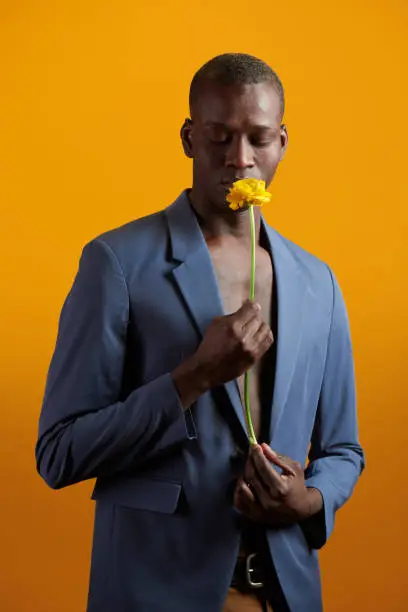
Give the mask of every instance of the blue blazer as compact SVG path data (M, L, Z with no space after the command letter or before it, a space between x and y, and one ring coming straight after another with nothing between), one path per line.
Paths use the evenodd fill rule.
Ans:
M170 372L196 350L211 319L224 313L209 251L185 191L170 207L102 235L85 246L75 281L62 309L57 341L49 371L40 421L36 455L38 471L50 487L57 489L96 477L93 498L96 504L88 612L221 612L228 589L239 547L240 521L232 502L234 485L243 468L248 447L245 423L236 380L203 394L190 409L183 412ZM307 485L321 490L325 509L310 522L281 529L267 529L267 539L280 583L291 612L319 612L322 608L317 551L331 534L336 510L348 499L363 468L363 453L358 441L352 352L347 317L340 289L328 266L281 236L262 220L274 267L277 286L278 324L276 379L271 410L270 441L272 448L306 465Z

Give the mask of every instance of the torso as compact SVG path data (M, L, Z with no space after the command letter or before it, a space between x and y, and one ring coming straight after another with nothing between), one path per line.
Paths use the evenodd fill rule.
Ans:
M225 314L230 314L237 311L249 296L250 280L250 253L248 248L241 245L235 238L223 237L222 241L211 240L207 242L217 279ZM271 326L273 277L272 261L268 252L259 245L256 252L255 300L261 305L262 318ZM266 356L251 368L249 377L251 414L256 436L258 440L261 432L262 407L261 376ZM244 375L237 380L240 391L242 406L244 406Z

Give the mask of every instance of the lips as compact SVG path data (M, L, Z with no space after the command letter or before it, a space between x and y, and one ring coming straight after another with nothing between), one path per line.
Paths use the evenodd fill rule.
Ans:
M227 189L231 188L236 181L236 180L240 180L238 179L234 179L234 180L223 182L220 184L226 189Z
M236 177L222 181L221 182L222 185L227 187L231 187L236 181L241 180L252 178L257 178L253 176L250 177Z

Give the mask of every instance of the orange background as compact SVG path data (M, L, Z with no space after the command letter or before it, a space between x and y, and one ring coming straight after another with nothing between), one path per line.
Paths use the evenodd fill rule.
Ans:
M326 611L401 612L408 609L406 504L407 388L407 254L402 242L407 232L407 34L408 5L403 0L285 1L154 0L144 3L133 0L36 0L2 0L0 7L0 180L2 269L0 311L1 430L0 463L1 500L0 609L5 612L75 612L85 610L93 517L90 481L59 492L50 491L35 473L34 447L46 373L54 344L60 307L73 279L82 246L98 233L168 205L190 181L190 162L183 157L178 137L179 127L186 115L188 87L194 71L210 57L224 51L243 51L258 55L275 67L286 88L290 147L273 185L274 202L264 215L280 231L330 263L340 280L348 306L354 342L362 440L369 464L352 500L338 515L335 533L321 555Z

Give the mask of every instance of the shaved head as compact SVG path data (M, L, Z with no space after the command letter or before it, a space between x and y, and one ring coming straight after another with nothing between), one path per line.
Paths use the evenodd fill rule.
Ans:
M283 116L285 107L284 90L281 82L277 74L262 60L251 55L240 53L228 53L214 57L206 63L197 71L192 80L190 87L189 101L190 107L190 113L193 118L194 108L198 100L206 85L214 84L224 86L245 85L269 82L275 90L279 98L281 107L281 116Z

